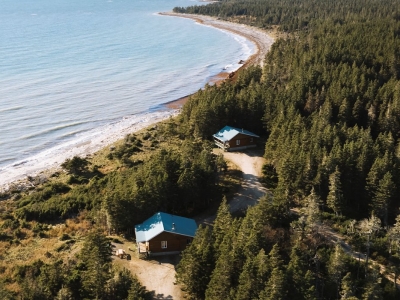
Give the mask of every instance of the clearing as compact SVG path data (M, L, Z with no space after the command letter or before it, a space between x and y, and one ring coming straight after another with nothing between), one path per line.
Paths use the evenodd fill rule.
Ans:
M131 260L123 259L113 256L114 263L120 266L128 269L134 274L136 274L139 280L149 291L153 293L153 299L184 299L179 286L175 284L175 267L179 261L179 256L161 256L152 258L148 260L137 258L136 247L131 243L113 244L115 249L123 249L127 254L131 254ZM267 191L259 182L259 178L264 160L262 150L248 150L244 152L224 152L220 150L215 150L216 154L222 153L225 159L236 165L242 172L242 183L240 188L234 195L231 201L229 202L231 213L235 214L242 213L250 206L255 205L260 197L264 195ZM216 217L215 212L211 215L206 216L202 215L195 218L198 224L211 224Z

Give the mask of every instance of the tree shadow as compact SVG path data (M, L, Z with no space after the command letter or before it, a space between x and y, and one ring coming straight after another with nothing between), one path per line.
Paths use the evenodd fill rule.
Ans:
M174 298L170 295L166 296L163 294L156 294L156 292L154 291L150 291L149 294L149 299L151 296L151 299L167 299L171 300Z
M155 256L151 256L147 261L154 264L161 265L168 268L174 268L174 270L176 266L179 262L181 258L181 255L179 254L174 254L172 255L165 255Z

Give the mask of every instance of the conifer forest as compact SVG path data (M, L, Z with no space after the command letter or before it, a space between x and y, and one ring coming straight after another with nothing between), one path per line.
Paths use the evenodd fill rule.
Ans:
M204 5L173 8L176 13L203 14L268 30L276 29L280 32L262 66L253 66L240 70L234 80L227 80L219 85L208 85L191 96L178 116L139 133L129 135L114 148L104 150L106 163L74 158L63 163L65 172L31 190L13 191L0 195L0 258L12 248L36 237L49 238L50 227L78 217L87 221L91 228L82 239L82 246L74 256L35 261L14 266L0 260L0 299L146 299L150 296L134 275L126 270L115 269L111 262L106 231L132 235L132 228L158 211L193 217L212 207L219 207L212 226L200 226L192 243L183 251L176 269L176 279L187 299L276 300L345 300L400 299L399 281L400 267L400 0L222 0ZM222 156L213 155L212 135L226 125L247 129L262 136L265 163L261 180L269 192L244 214L231 215L227 198L234 187ZM64 243L59 253L79 240L69 232L62 235Z

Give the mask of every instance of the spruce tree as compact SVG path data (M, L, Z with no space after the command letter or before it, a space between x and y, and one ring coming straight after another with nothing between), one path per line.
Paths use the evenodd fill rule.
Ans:
M239 284L237 290L235 299L238 300L257 299L259 293L263 290L268 274L268 258L263 248L256 256L248 256L246 263L244 265L243 270L239 278Z
M336 215L340 215L343 210L344 205L343 201L343 197L341 185L341 180L340 178L341 174L338 167L336 166L335 172L330 175L329 178L329 193L327 197L327 203L328 207L332 209L335 213Z
M305 253L304 249L301 249L301 245L298 241L292 248L290 256L290 260L287 269L287 274L288 286L293 287L288 290L288 297L291 299L311 299L315 296L315 292L314 281L313 276L310 270L308 270L308 260Z
M109 241L106 238L99 230L93 230L86 238L79 257L81 261L85 266L82 276L82 286L87 295L93 299L101 299L106 291L106 283L111 277L110 269L111 267L111 249Z
M285 299L287 288L286 290L285 281L285 276L283 270L282 270L278 268L274 268L272 271L271 276L266 285L265 289L260 293L259 298L261 300L281 300Z
M152 298L146 290L140 283L136 276L133 276L132 281L128 294L127 300L147 300Z
M339 299L344 300L350 300L355 298L356 299L354 296L354 284L350 272L349 272L342 278L341 283L341 293L340 291L341 298Z
M205 292L210 279L211 273L214 266L214 261L212 244L211 231L209 227L204 227L200 226L197 231L195 237L190 245L183 251L181 260L177 266L176 271L176 279L179 284L181 284L188 295L189 299L203 299L205 296Z
M213 237L214 242L213 247L215 250L215 258L218 259L220 252L220 246L225 236L227 231L229 231L230 228L232 224L233 220L229 210L229 206L227 203L226 197L224 197L218 209L217 213L216 218L213 223L212 237Z
M341 285L340 281L342 277L342 272L343 274L345 266L344 259L344 253L340 245L336 243L335 248L335 250L331 255L328 268L328 272L332 281L333 281L336 286L336 296L339 297L339 293Z
M388 226L389 208L390 204L395 192L395 186L393 182L391 173L387 172L379 182L378 186L376 189L375 194L372 200L372 210L375 211L378 216L382 218L384 226L386 227Z
M234 237L236 236L239 226L239 221L235 220L232 223L231 227L226 233L224 238L220 246L220 254L217 261L214 269L212 272L209 284L207 286L206 295L205 299L212 300L226 299L228 300L233 298L233 295L231 295L231 290L234 286L232 285L233 281L233 277L237 275L235 274L234 255L234 249L233 251Z

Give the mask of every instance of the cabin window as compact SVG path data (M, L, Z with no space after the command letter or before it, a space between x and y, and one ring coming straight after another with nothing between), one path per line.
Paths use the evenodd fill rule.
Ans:
M190 244L191 243L191 239L187 239L187 244Z
M167 241L161 241L161 247L162 249L166 249L167 247Z
M236 145L240 145L240 140L236 140Z
M250 142L253 142L253 138L250 138Z

